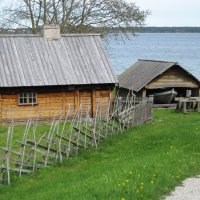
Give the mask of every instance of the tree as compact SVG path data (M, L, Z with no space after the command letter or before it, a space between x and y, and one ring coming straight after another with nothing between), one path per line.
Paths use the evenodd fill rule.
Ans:
M44 24L59 24L61 28L61 33L74 32L82 33L85 32L95 32L103 34L110 32L117 34L122 33L126 34L126 33L130 32L134 33L136 28L143 26L146 18L150 12L147 10L142 10L133 3L128 3L124 0L18 0L11 5L4 7L1 11L1 17L3 20L4 27L15 27L20 28L25 27L30 29L33 33L37 33L40 27Z

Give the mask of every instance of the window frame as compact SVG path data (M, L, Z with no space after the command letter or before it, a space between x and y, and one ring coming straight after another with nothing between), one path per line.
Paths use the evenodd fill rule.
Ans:
M39 104L37 102L37 92L31 91L32 92L28 91L27 91L25 92L19 92L18 97L18 105L22 106L25 105L31 105L31 106ZM24 100L26 99L26 102L21 102L21 99L25 99ZM29 100L32 99L32 102ZM34 100L35 98L35 102Z

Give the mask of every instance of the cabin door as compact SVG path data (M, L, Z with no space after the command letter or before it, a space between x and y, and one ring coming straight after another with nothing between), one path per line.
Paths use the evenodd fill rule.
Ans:
M90 115L88 116L92 117L92 92L89 90L80 90L80 104L82 108L82 116L85 117L86 115Z

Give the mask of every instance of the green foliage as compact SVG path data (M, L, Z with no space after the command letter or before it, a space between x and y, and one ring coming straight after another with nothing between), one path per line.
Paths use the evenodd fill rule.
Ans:
M44 200L65 199L145 199L159 199L164 195L168 193L185 178L196 175L200 173L200 122L198 113L187 114L175 113L174 110L161 109L154 111L154 120L152 124L145 125L125 131L123 135L114 136L106 140L97 149L91 148L80 153L78 157L66 160L63 166L54 166L50 168L41 170L33 175L24 176L16 181L10 186L0 186L0 199L19 200L27 199L31 200L40 199Z

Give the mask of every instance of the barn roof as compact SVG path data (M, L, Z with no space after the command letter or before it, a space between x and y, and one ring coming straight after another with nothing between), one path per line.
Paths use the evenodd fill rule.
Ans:
M59 40L49 40L40 36L32 35L4 35L0 36L0 87L12 87L35 86L62 85L98 84L113 83L118 82L113 71L102 43L100 35L94 34L69 34L67 35L63 35Z
M199 83L199 80L183 68L176 62L161 61L149 60L139 60L136 63L122 73L118 78L120 87L128 89L133 90L136 92L137 92L143 88L143 87L149 83L155 78L163 73L170 68L174 66L178 66Z

